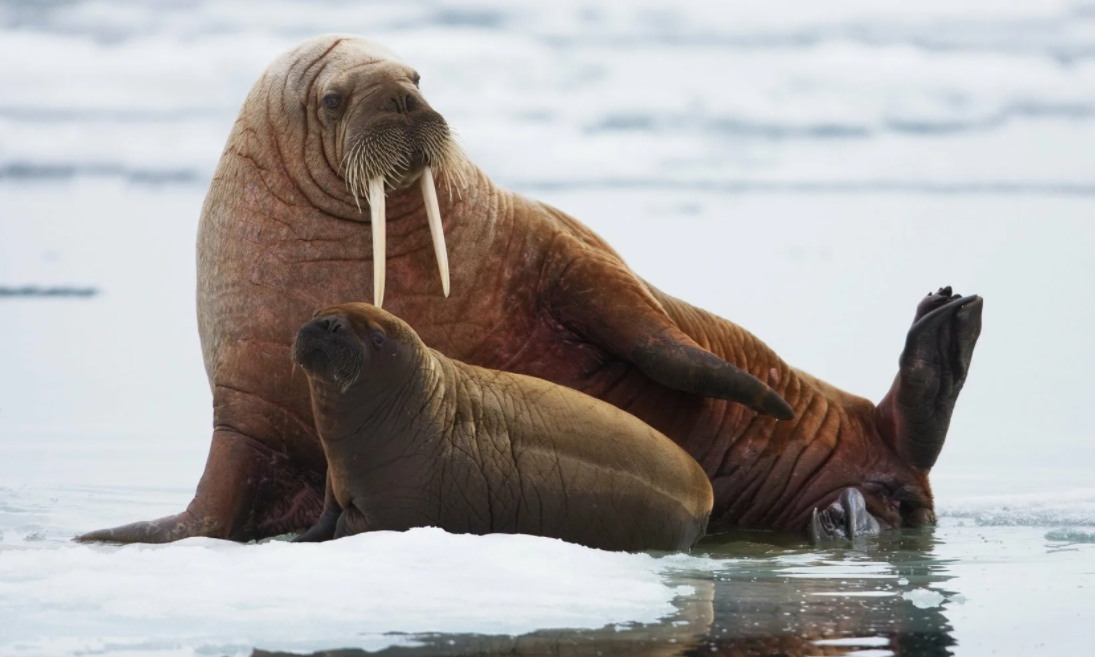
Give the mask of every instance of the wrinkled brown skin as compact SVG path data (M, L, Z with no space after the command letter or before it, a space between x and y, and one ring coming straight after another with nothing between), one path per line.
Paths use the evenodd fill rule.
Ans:
M460 172L441 172L453 185L438 188L452 271L452 297L443 299L421 196L414 184L387 193L387 310L411 324L428 346L465 363L542 378L590 394L629 412L672 439L697 460L713 484L715 499L709 530L743 527L806 531L813 509L829 504L847 487L860 487L883 526L930 523L934 515L926 467L909 462L896 440L909 425L893 391L879 408L787 365L761 341L733 323L658 291L635 275L611 248L583 224L554 208L499 187L468 161ZM214 430L207 465L192 503L181 515L85 534L81 540L164 542L194 535L250 540L311 527L322 508L325 462L310 406L306 375L292 366L290 348L295 332L318 309L348 301L372 300L372 249L367 207L358 208L339 169L346 135L383 113L373 89L411 95L427 110L412 68L397 62L376 60L360 39L324 35L311 40L275 61L253 88L232 131L204 205L198 239L198 311L201 342L214 401ZM692 343L709 350L712 368L726 360L766 383L794 408L794 420L781 421L709 394L711 378L697 377L668 386L656 359ZM951 314L915 360L939 374L955 350L950 333L976 337L980 324L980 299L963 320ZM961 381L949 375L947 388L920 385L913 391L927 399L917 420L931 431L948 422ZM347 94L346 116L326 116L320 100L330 87Z
M453 533L516 533L545 536L604 550L686 550L704 535L714 496L705 473L686 452L637 418L595 398L540 379L467 365L426 347L408 325L372 304L350 303L327 309L302 327L295 341L295 360L308 373L313 412L327 461L325 509L318 522L297 541L321 541L376 530L402 531L415 527L437 527Z

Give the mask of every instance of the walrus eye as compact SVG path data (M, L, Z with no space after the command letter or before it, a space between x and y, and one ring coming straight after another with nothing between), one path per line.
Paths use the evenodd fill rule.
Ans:
M383 333L378 331L374 331L371 335L372 344L377 351L382 350L386 342L386 337Z
M331 92L325 95L322 100L323 106L328 109L335 109L341 104L342 98L341 94Z
M417 73L415 73L412 80L413 84L417 87L419 87L421 76Z

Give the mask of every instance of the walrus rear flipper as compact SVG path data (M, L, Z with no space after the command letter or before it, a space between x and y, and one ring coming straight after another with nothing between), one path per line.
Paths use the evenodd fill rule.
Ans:
M290 464L287 458L230 429L218 428L214 433L207 464L196 493L186 511L176 515L87 533L75 538L77 542L164 543L197 536L246 541L299 530L310 525L320 510L319 482L303 481L298 468Z
M876 408L876 423L880 432L906 461L925 472L931 469L939 455L945 440L954 406L964 384L981 327L982 298L976 295L964 297L952 294L950 286L924 298L919 305L899 361L899 371L890 390Z
M642 281L611 253L572 244L580 252L567 262L553 296L553 309L563 323L610 353L637 366L644 374L662 385L691 394L733 401L781 420L789 420L796 417L790 405L762 381L703 348L680 329Z

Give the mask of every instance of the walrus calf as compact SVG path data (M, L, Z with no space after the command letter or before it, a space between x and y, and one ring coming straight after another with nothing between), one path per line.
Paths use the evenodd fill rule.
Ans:
M301 328L295 340L294 359L308 373L314 417L328 463L324 513L298 541L321 541L368 531L434 526L456 533L520 533L547 536L606 550L685 550L704 534L713 501L712 489L700 465L669 439L631 415L595 398L536 378L467 365L428 348L406 323L372 305L352 303L326 309Z

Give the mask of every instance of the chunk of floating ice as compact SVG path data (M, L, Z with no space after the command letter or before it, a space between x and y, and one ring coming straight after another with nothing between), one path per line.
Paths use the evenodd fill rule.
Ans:
M813 641L814 645L825 646L867 647L880 647L889 646L890 640L885 637L847 637L849 638L825 639Z
M939 606L946 600L946 596L939 592L924 588L917 588L910 591L903 592L900 596L909 601L915 606L922 609L926 609Z
M171 545L117 547L74 545L58 549L6 550L0 559L0 606L5 618L0 655L27 648L32 652L96 650L104 641L153 653L163 650L247 654L253 645L269 649L317 650L344 646L374 650L414 639L384 633L464 632L498 634L520 634L545 628L599 628L610 624L651 623L674 613L673 598L690 590L665 584L661 575L669 566L651 555L603 552L551 539L519 535L456 535L426 527L402 533L372 532L322 544L293 544L277 541L247 546L209 539L188 539Z

